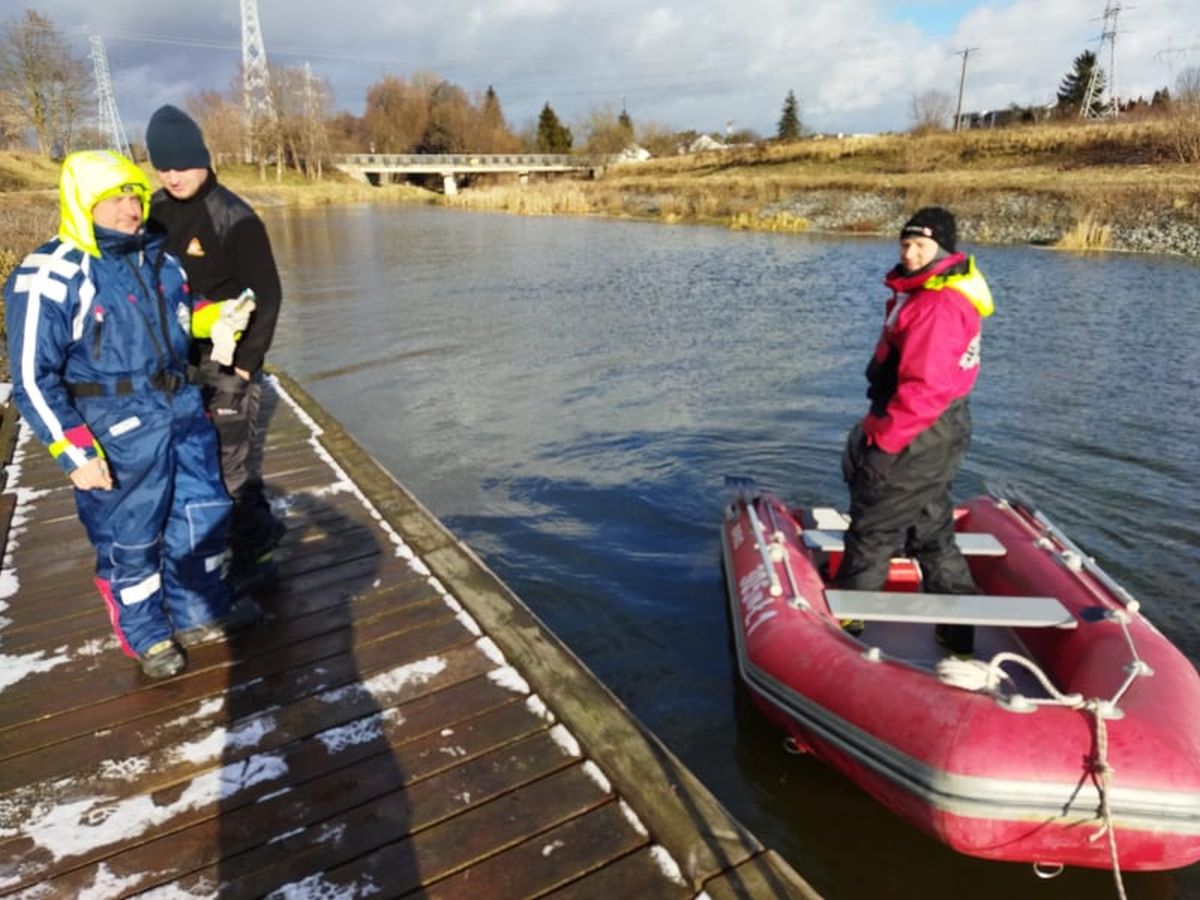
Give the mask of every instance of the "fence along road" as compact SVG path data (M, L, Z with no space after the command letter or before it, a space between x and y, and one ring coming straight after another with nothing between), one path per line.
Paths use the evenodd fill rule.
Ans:
M577 173L596 178L611 160L607 157L560 154L356 154L332 157L334 166L359 181L376 184L384 183L403 175L434 175L443 177L443 188L447 195L456 194L459 177L481 174L515 174L524 182L532 173Z

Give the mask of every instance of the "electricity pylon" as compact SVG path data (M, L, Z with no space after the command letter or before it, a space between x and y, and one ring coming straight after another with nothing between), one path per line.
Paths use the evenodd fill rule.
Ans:
M127 156L131 153L116 103L115 93L109 71L105 45L102 36L93 34L89 36L90 54L92 60L98 100L98 130L105 139L109 148Z
M1115 46L1117 31L1117 17L1122 8L1119 2L1108 0L1104 14L1104 24L1100 41L1099 51L1096 55L1096 63L1092 70L1081 107L1080 114L1082 118L1116 118L1119 113L1119 104L1116 88L1115 63ZM1106 44L1109 50L1108 92L1110 97L1107 103L1094 110L1093 106L1099 99L1104 89L1099 82L1101 70L1100 63Z
M258 17L257 0L240 0L242 34L243 112L245 163L253 162L256 139L266 125L275 123L275 110L271 99L267 58Z

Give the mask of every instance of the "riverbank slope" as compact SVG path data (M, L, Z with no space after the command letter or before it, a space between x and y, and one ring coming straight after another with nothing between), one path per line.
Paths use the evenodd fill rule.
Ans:
M914 208L935 202L955 210L964 243L1031 243L1073 250L1119 250L1200 256L1200 119L1175 117L1140 122L1047 124L965 132L812 138L784 144L765 144L613 165L594 181L480 178L451 198L407 185L375 187L354 182L336 172L315 183L290 173L277 182L272 169L263 181L254 167L236 166L221 170L221 180L258 206L377 202L439 202L451 207L535 215L602 214L674 223L695 222L758 230L894 235ZM22 256L55 230L58 165L32 153L0 152L0 281Z
M1200 121L1164 119L1144 122L1028 126L951 134L855 136L752 146L612 166L597 182L554 182L536 190L512 184L465 191L444 201L457 207L532 213L601 213L678 222L699 221L752 229L894 235L914 208L933 203L950 206L960 218L960 234L966 242L1029 243L1079 250L1116 250L1200 254Z

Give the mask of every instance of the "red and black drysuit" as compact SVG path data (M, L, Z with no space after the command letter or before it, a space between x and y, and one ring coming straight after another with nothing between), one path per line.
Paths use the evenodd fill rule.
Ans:
M887 304L884 328L866 371L871 409L849 434L843 457L843 475L849 486L851 523L845 538L845 551L835 581L843 589L880 590L886 583L890 558L904 553L920 563L925 591L936 593L974 593L976 585L954 540L953 503L949 488L968 447L971 430L968 396L979 374L981 321L993 312L992 294L972 258L956 252L912 274L895 267L884 280L894 294Z

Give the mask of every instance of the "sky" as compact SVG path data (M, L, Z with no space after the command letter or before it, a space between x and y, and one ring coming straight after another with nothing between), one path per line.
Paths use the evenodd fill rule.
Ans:
M937 90L956 100L966 51L963 112L1052 102L1058 85L1082 50L1102 51L1101 65L1110 70L1109 50L1101 43L1106 2L1120 8L1120 0L1033 0L899 3L894 0L547 0L436 0L258 0L258 15L267 55L273 64L311 68L333 88L335 109L362 115L367 88L384 76L431 72L476 95L494 86L510 126L517 131L536 118L545 102L568 124L579 125L595 110L627 111L636 123L707 132L747 129L774 135L787 92L794 91L806 129L827 133L868 133L905 130L913 124L913 97ZM200 90L228 91L241 61L240 0L0 0L0 21L7 23L31 7L52 20L83 56L91 33L104 37L121 118L130 139L140 140L150 113L162 103L181 105ZM1172 86L1182 69L1200 65L1200 0L1142 0L1122 7L1116 19L1115 82L1119 97L1150 96L1157 88Z

